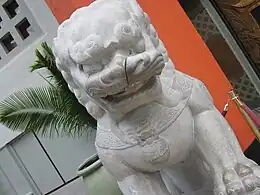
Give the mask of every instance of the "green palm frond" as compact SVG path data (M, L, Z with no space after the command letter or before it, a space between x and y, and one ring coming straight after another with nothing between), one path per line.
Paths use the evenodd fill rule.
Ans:
M0 103L0 123L1 123L14 130L20 130L24 132L29 132L34 131L34 132L43 136L48 136L50 137L55 134L61 135L74 136L80 135L84 132L94 130L90 123L80 120L80 113L70 113L69 111L71 108L70 101L65 104L66 99L58 93L56 89L52 87L39 87L37 88L29 88L15 93L10 96ZM64 112L64 104L67 109L68 112Z
M66 90L69 90L66 82L63 77L61 73L56 66L55 56L54 55L51 49L47 44L46 42L43 42L41 45L42 48L41 51L38 49L35 50L36 59L35 63L31 66L31 72L41 69L46 69L49 71L49 75L46 77L50 80L48 81L53 81L57 87L61 87Z
M0 102L0 123L14 130L19 130L23 132L31 132L33 131L44 136L51 136L54 134L72 136L74 137L80 135L84 132L88 132L92 133L96 128L96 121L78 101L74 94L70 91L66 82L59 71L56 66L55 57L50 47L44 42L41 46L41 51L37 49L35 52L36 58L35 64L31 66L31 71L42 69L49 70L49 75L43 78L51 85L46 87L29 88L15 93L6 98L4 101Z

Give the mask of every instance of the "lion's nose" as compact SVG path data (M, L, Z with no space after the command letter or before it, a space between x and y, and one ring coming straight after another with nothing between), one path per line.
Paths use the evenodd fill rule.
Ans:
M137 75L144 71L150 63L151 60L149 55L145 53L141 53L143 54L134 55L136 56L131 56L126 59L125 65L125 69L127 73L129 76L133 75Z

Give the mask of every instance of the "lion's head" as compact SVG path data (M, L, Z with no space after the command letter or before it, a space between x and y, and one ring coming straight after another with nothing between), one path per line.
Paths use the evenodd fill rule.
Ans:
M159 80L157 79L165 65L165 63L168 59L166 50L159 38L155 29L150 22L148 15L142 11L135 0L98 0L89 6L81 8L74 12L70 18L60 25L57 36L54 40L54 51L56 58L57 65L71 89L79 100L87 109L92 116L98 119L105 112L120 114L124 114L135 108L152 100L159 94L161 89Z

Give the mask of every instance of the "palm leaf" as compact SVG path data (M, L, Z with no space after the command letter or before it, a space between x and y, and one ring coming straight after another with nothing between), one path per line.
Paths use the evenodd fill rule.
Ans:
M47 76L51 82L53 80L57 87L63 87L64 89L68 88L66 81L64 80L62 75L56 66L55 57L51 49L47 44L46 42L41 43L42 51L38 50L37 48L35 51L36 59L35 63L31 66L31 72L38 70L43 68L48 70L49 71L49 75Z
M68 103L68 105L72 105L74 106L70 106L69 111L73 115L74 115L79 112L79 120L83 120L86 124L90 124L92 127L96 127L96 120L87 112L85 107L80 104L75 96L70 90L60 71L58 69L56 65L55 57L51 49L46 42L43 42L41 46L42 48L42 53L38 50L36 50L36 55L37 59L34 65L30 67L32 72L33 71L38 70L43 68L48 70L50 73L50 77L49 75L50 82L54 80L55 84L59 91L60 95L64 97ZM68 109L65 106L64 110Z
M78 119L83 121L83 122L92 126L92 127L96 127L96 120L86 111L85 107L80 104L75 96L70 90L60 71L58 69L56 65L55 57L51 49L46 42L43 42L41 46L42 46L42 53L38 50L36 50L36 55L37 59L35 64L31 67L31 71L39 70L39 69L43 68L47 69L50 73L50 79L55 81L55 84L58 89L61 96L65 99L66 105L73 105L68 108L66 107L65 106L64 111L66 110L72 114L73 115L77 114L78 112L79 116ZM41 65L37 65L38 62Z
M29 88L15 93L10 96L0 103L0 123L1 123L14 130L19 130L25 132L29 132L33 131L38 134L51 137L55 134L61 135L72 136L80 136L84 132L88 131L92 131L91 124L85 121L81 120L79 113L69 112L71 106L68 101L65 105L68 112L64 112L64 101L67 101L58 92L55 88L51 87L38 87L36 88Z
M29 132L33 131L44 136L51 136L55 133L62 135L72 136L74 137L80 135L84 132L88 132L92 133L96 126L96 121L78 101L74 94L70 91L66 82L59 71L56 66L55 57L50 47L44 41L41 51L37 49L35 52L36 58L35 64L31 66L31 71L42 69L45 69L49 71L49 75L44 79L51 85L47 87L29 88L15 93L11 95L2 102L0 102L0 123L1 123L14 130L19 130L25 132Z

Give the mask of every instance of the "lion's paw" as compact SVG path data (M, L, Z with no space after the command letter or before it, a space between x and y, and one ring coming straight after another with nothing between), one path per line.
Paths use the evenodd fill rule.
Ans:
M222 185L215 188L215 195L260 195L260 175L250 167L246 165L238 163L234 168L225 170L223 174L222 182L221 180ZM256 169L260 169L259 167Z

